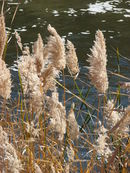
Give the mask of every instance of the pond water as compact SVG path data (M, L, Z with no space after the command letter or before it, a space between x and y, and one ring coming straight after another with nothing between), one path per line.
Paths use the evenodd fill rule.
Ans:
M98 29L102 30L106 39L107 44L108 62L108 70L115 71L117 70L117 66L116 49L118 48L121 55L120 61L121 69L121 73L125 76L130 77L130 0L105 0L107 1L99 0L69 0L71 1L63 0L19 0L20 4L14 21L12 27L12 38L10 42L8 47L7 58L6 60L9 65L12 66L17 56L16 50L15 39L13 34L15 30L19 32L22 38L24 45L32 44L37 38L37 34L40 33L45 41L46 43L46 36L48 36L47 25L50 24L55 27L59 34L65 39L69 39L74 43L79 60L80 67L81 71L80 76L82 77L86 71L84 67L88 65L86 61L88 52L89 54L91 46L92 48L95 33ZM6 9L11 8L7 13L6 11L6 16L7 30L10 30L10 23L15 9L18 1L14 0L7 0L6 3ZM113 87L115 84L114 78L111 82Z

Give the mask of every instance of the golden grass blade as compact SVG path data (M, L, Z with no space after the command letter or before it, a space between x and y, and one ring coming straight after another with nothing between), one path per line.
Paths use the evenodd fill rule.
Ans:
M123 75L117 73L111 72L113 71L108 70L109 73L118 77L125 79L130 80L130 78L127 77Z
M20 3L18 3L15 10L11 21L11 25L12 25L16 15L17 11L19 7Z
M2 13L3 15L4 9L5 0L3 0L1 11L1 15Z
M54 79L56 83L64 89L69 93L79 100L87 106L93 110L99 111L98 110L98 109L91 105L86 102L86 101L82 99L78 96L71 92L69 89L65 88L64 87L61 83Z

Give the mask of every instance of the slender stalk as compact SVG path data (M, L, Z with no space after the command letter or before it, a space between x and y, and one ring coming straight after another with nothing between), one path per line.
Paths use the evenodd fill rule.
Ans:
M100 119L99 120L100 107L100 95L98 95L98 105L97 118L97 122L95 123L97 123L96 127L98 128L98 123Z
M64 89L63 99L64 101L64 107L66 104L66 99L65 88L66 84L65 86L65 79L64 68L63 71L63 77Z
M119 76L120 74L120 60L119 51L118 47L116 52L117 56L117 63L118 71L117 69ZM120 92L120 84L118 84L118 91L117 96L117 100L120 106L121 101ZM121 81L117 82L120 83L120 82Z
M103 96L103 112L102 116L103 120L102 119L102 124L104 124L104 108L106 104L107 98L105 93Z

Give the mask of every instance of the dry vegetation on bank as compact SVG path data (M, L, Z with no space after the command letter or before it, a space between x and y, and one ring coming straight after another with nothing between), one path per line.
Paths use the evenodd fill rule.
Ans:
M106 45L103 33L99 29L96 33L94 44L88 59L90 65L88 68L88 75L92 86L96 87L98 99L98 106L90 105L86 100L89 95L85 98L76 83L76 79L80 73L77 55L73 43L68 40L65 44L62 39L55 29L49 24L47 29L50 35L46 44L44 43L40 34L38 34L38 39L34 43L31 52L29 47L24 47L22 43L20 35L16 32L15 34L18 46L22 54L17 61L18 73L19 76L20 90L16 99L12 100L11 96L12 80L10 71L4 60L4 52L8 38L6 34L5 21L3 13L1 11L0 20L0 94L1 98L0 103L0 172L3 173L59 173L73 173L78 172L85 173L104 172L117 173L128 173L128 153L130 150L129 131L130 115L130 105L124 108L117 104L121 95L119 86L117 89L117 93L111 96L111 100L108 93L109 83L107 71L106 67L107 63ZM74 94L66 88L65 81L65 68L68 68L71 78L77 87L79 95ZM67 101L65 96L67 92L79 101L78 111L72 102L68 112L66 106ZM76 117L79 112L82 112L82 104L86 107L86 119L80 127ZM58 87L63 87L63 98L62 103L59 99ZM129 79L127 83L121 83L120 87L130 89ZM60 76L63 80L63 85L58 81ZM119 73L118 77L123 77Z

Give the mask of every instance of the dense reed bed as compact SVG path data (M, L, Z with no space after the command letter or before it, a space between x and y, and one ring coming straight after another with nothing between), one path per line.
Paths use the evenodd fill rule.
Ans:
M89 62L88 73L84 84L86 87L86 94L83 94L81 88L79 88L77 81L82 83L78 77L80 72L77 55L73 43L68 40L64 42L56 30L49 24L47 29L50 34L46 44L39 33L38 38L34 43L32 48L24 47L19 33L15 33L18 46L19 46L20 54L17 64L20 88L15 99L11 99L11 92L13 85L13 80L9 69L4 60L4 53L8 38L6 34L5 23L3 12L1 12L0 19L0 104L0 173L73 173L78 172L90 173L99 172L103 173L107 172L112 173L127 173L129 165L128 160L128 153L130 150L129 131L130 115L130 106L123 107L119 102L122 97L121 88L130 90L129 78L126 78L127 82L120 82L125 77L118 73L112 73L120 78L116 93L110 91L107 70L107 60L106 45L103 33L99 30L96 32L95 39L90 55L86 56L86 60ZM74 83L74 90L69 90L66 86L66 77ZM71 76L69 78L66 74L66 67ZM63 94L59 96L59 88L63 90ZM94 97L90 93L95 87ZM93 104L89 104L89 99L93 100ZM124 94L126 98L130 96L128 94Z

